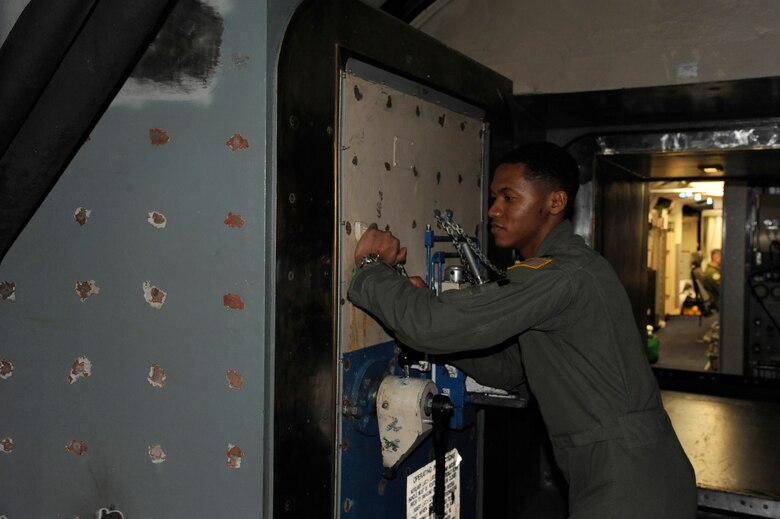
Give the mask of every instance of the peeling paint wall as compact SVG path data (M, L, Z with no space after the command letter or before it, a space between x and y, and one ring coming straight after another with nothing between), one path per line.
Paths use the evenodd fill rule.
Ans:
M780 65L774 51L780 43L780 3L773 0L626 0L618 2L584 2L576 0L438 0L412 24L446 44L513 80L515 94L569 92L732 80L780 75Z
M213 517L263 517L264 501L265 344L267 171L266 146L269 122L267 79L269 42L278 47L287 20L297 2L239 0L181 1L165 29L101 120L0 266L0 515L13 519L29 517L93 518L99 509L118 510L128 518ZM0 17L18 16L18 12L0 8Z

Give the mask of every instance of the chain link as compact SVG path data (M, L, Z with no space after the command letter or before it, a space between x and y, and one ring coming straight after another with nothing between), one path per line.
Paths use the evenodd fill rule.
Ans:
M442 216L441 211L436 208L434 215L438 226L448 234L452 240L453 245L460 255L462 264L466 267L467 272L472 281L474 281L474 277L469 268L465 257L460 245L463 241L479 259L482 264L502 278L506 276L506 273L495 265L483 254L478 246L470 239L461 226L452 221L452 213L447 210L447 217Z

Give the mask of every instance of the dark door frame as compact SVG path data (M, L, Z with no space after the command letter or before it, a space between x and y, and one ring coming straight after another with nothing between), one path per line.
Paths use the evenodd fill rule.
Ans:
M272 369L273 395L272 509L274 517L325 517L338 512L343 503L336 503L338 477L335 452L338 422L336 397L337 371L336 313L338 292L336 235L338 210L336 197L339 78L346 57L354 57L484 109L490 129L489 155L491 163L511 146L511 82L398 20L355 0L320 0L303 3L287 28L280 55L278 71L276 209L276 240Z
M723 180L731 184L754 185L777 184L775 173L780 167L780 151L774 143L780 139L780 126L770 120L727 121L712 125L690 123L665 129L655 126L643 131L637 127L589 132L572 140L567 146L580 164L584 182L590 185L593 199L583 204L584 214L579 219L591 221L591 242L613 265L627 289L640 332L645 328L644 296L647 290L646 239L646 215L648 210L649 192L645 186L652 181L677 179L694 180L698 179ZM663 388L719 395L759 399L772 399L780 396L780 383L774 380L749 378L739 374L703 373L669 369L653 368ZM694 156L687 166L716 155L726 164L726 173L714 177L691 170L666 177L658 174L670 157L683 161L686 153ZM621 236L641 236L634 252L625 254L626 240L610 244L603 229L605 217L620 228ZM605 196L632 196L630 206L642 206L640 211L631 213L635 218L616 217L615 207L604 207ZM724 214L724 225L743 226L748 213L741 206L736 208L740 214ZM730 341L742 343L743 332L741 328L730 331ZM666 149L670 137L679 139L676 150ZM743 262L737 259L733 270L737 276L743 273L739 267ZM744 316L745 306L734 304L734 312ZM750 130L751 139L745 140L745 130ZM634 193L632 185L644 194Z

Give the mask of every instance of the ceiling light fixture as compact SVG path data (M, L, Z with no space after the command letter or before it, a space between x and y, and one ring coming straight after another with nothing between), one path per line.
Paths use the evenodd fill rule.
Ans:
M707 164L705 165L699 165L698 167L703 173L712 175L717 174L723 173L724 169L721 164Z

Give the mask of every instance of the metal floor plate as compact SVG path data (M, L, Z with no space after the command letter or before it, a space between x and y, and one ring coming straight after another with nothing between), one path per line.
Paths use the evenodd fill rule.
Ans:
M718 509L736 511L762 517L780 517L780 428L780 403L753 401L669 391L662 391L663 400L678 436L696 472L700 505Z

